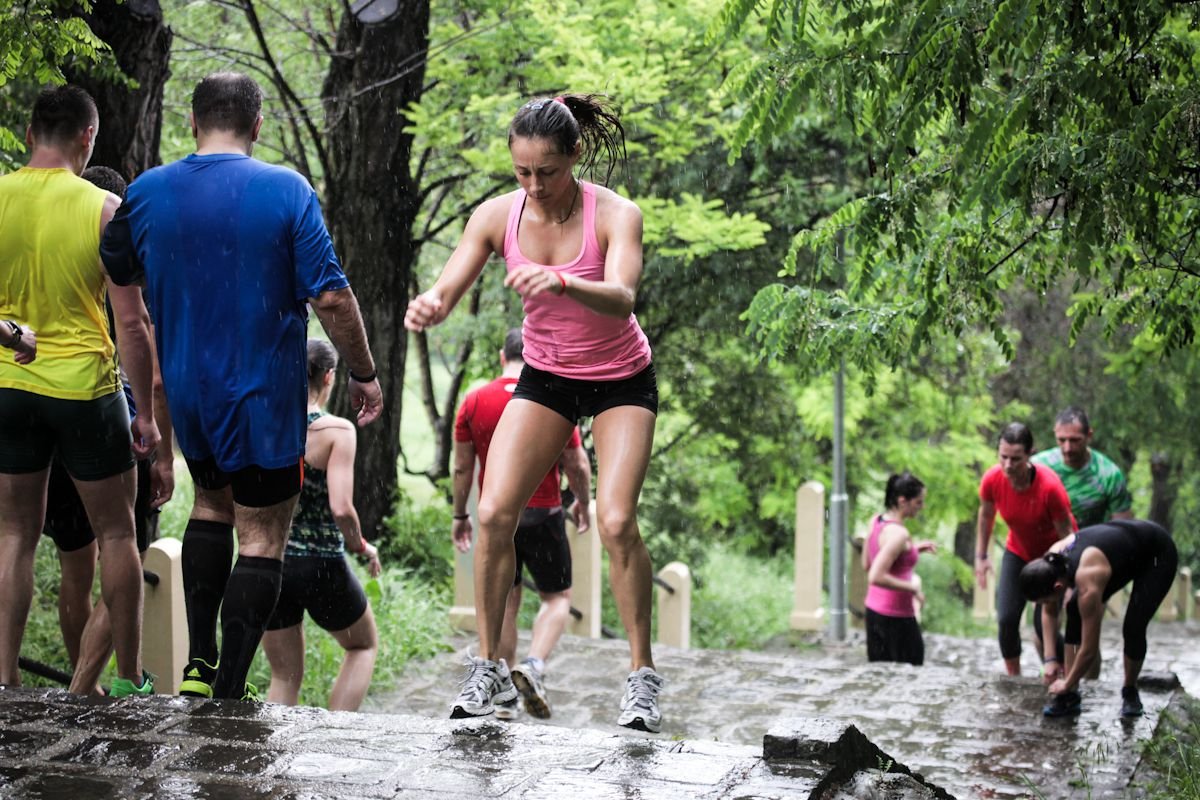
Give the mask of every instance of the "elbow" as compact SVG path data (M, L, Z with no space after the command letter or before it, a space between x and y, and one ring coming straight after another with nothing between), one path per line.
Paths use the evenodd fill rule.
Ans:
M310 304L316 309L323 312L336 312L346 303L351 291L348 287L339 289L325 291L316 297L310 299Z
M331 502L330 509L332 515L336 523L340 524L348 522L352 522L357 519L356 511L352 503L347 501Z

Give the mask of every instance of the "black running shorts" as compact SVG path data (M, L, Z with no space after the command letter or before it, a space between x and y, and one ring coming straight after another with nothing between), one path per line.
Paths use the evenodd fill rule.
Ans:
M266 630L278 630L291 627L301 622L306 611L321 628L327 631L339 631L348 628L360 619L368 607L368 600L362 587L345 557L289 556L284 559L280 596L272 617L266 626Z

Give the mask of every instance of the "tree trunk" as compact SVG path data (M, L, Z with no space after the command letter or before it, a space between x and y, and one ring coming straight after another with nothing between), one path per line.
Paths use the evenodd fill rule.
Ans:
M384 410L379 420L360 432L356 468L356 503L364 533L371 539L387 536L382 523L395 504L402 395L407 343L403 320L414 257L412 231L420 206L420 194L409 167L413 136L405 131L404 108L420 99L423 88L429 24L428 0L399 0L397 12L384 21L365 26L348 10L340 25L335 52L323 90L327 127L326 140L329 158L325 210L331 233L361 306L384 394ZM334 402L339 414L347 414L344 392Z
M94 98L99 109L100 127L91 164L113 168L130 182L144 171L160 163L159 148L162 125L163 88L169 75L169 55L173 33L164 24L162 12L157 0L96 0L92 12L81 15L96 35L110 46L121 69L137 86L126 85L97 74L69 70L65 73L70 81L85 88Z
M1148 518L1170 531L1171 527L1171 512L1177 493L1177 482L1173 475L1173 466L1169 455L1161 453L1152 454L1150 466L1152 481L1152 491Z

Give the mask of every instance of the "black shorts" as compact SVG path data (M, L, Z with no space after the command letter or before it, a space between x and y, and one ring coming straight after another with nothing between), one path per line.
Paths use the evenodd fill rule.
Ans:
M209 491L218 491L232 486L233 501L245 507L262 508L281 503L299 494L303 480L302 461L297 461L296 465L275 469L267 469L254 465L229 473L222 470L218 466L212 456L197 460L184 457L195 484Z
M300 624L306 610L318 626L327 631L339 631L348 628L360 619L368 607L368 600L362 587L345 557L287 556L283 563L281 592L273 614L266 627L267 630L279 630Z
M924 645L920 627L915 617L893 617L881 614L868 608L865 613L865 620L868 660L873 662L878 661L899 662L922 666L924 657Z
M124 392L119 390L94 400L68 400L48 397L20 390L0 388L0 473L11 474L35 473L49 468L56 452L70 476L87 481L103 480L123 473L134 466L129 414Z
M658 414L658 394L655 370L653 364L631 377L609 381L591 381L561 377L525 364L512 397L531 401L557 412L575 425L581 417L594 417L607 410L621 406L640 406Z
M60 551L71 552L84 548L96 539L82 502L73 482L57 457L51 466L47 495L47 508L44 529L45 534L53 540ZM134 514L138 551L144 553L152 542L158 539L159 510L151 506L150 474L151 460L136 461L137 485Z
M572 566L570 549L565 526L565 514L561 508L553 509L525 509L514 539L516 558L514 585L521 584L523 567L527 567L537 590L543 593L557 593L570 589L572 582Z

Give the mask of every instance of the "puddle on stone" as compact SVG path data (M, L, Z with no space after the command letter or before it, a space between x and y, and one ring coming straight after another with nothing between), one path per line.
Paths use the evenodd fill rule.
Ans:
M363 785L372 785L381 783L399 768L395 761L340 757L324 754L306 753L294 757L279 773L279 777L301 781L309 781L314 780L335 783Z
M280 796L281 792L277 787L270 785L259 787L212 781L197 781L182 777L165 777L141 782L137 787L138 791L145 793L154 800L264 800L268 798L274 800Z
M268 722L245 719L234 719L222 717L203 718L191 717L165 729L163 733L174 736L202 737L223 741L237 741L261 744L265 743L280 730L286 730L289 726L278 727Z
M255 750L236 745L206 745L169 765L172 770L204 772L229 775L253 775L263 773L278 761L284 754L278 751L266 750Z
M143 770L174 753L179 752L180 748L174 745L133 740L119 740L97 737L90 737L66 753L55 756L52 760L61 762L137 770Z

